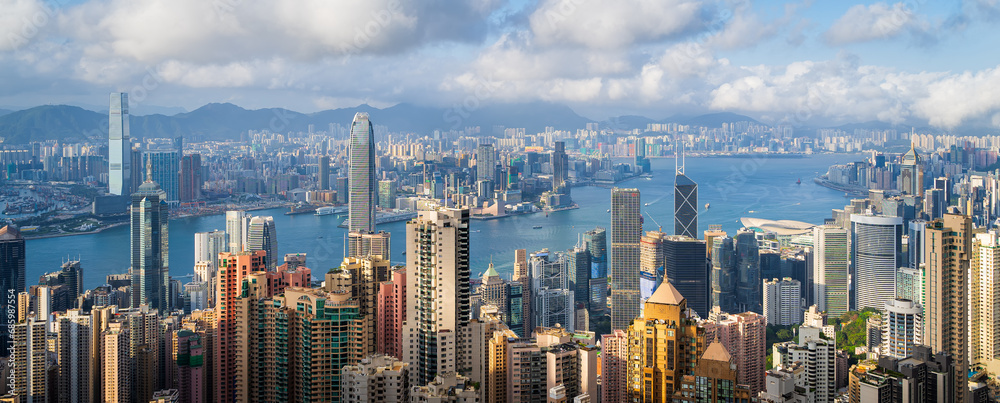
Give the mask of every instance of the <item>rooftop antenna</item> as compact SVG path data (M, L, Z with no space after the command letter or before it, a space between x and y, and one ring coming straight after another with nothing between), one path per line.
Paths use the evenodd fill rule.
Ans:
M684 174L685 166L685 155L683 149L683 142L678 134L677 141L675 147L675 170L676 174Z

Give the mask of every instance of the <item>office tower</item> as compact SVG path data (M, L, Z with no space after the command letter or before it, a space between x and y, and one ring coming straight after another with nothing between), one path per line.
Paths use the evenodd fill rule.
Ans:
M218 269L218 254L227 251L226 232L217 230L215 231L195 233L194 258L195 263L203 261L209 262L208 266L210 269L209 276L214 277L215 269ZM195 279L198 281L209 281L211 277Z
M573 293L575 304L589 304L590 298L590 282L591 266L589 253L585 248L577 246L568 250L566 254L568 273L569 277L568 286Z
M353 300L358 304L358 314L362 322L362 326L360 335L362 343L359 352L364 356L375 354L377 345L382 341L382 337L376 331L377 323L378 288L381 283L389 280L389 261L376 256L370 256L362 258L350 257L345 257L338 270L349 274L349 283L345 285L350 292ZM328 281L326 291L334 291L337 281L332 284Z
M343 392L343 401L363 403L372 402L409 402L408 364L390 356L376 355L362 360L359 364L342 367L341 378Z
M397 184L395 180L381 180L378 184L378 206L385 209L396 209L396 190Z
M737 362L721 343L716 341L709 344L704 353L697 361L697 366L691 371L692 375L686 375L680 380L681 390L673 395L673 402L709 402L750 401L752 396L756 397L758 393L745 384L738 380Z
M215 363L214 368L215 373L216 391L215 395L219 401L233 401L236 392L233 388L233 383L236 365L235 360L239 348L234 341L239 325L236 314L232 308L241 294L243 282L250 274L259 271L266 271L266 251L249 251L235 253L224 253L219 256L220 261L219 272L217 279L218 287L216 294L217 348L214 359Z
M129 126L128 93L111 93L110 97L109 120L109 152L108 156L109 166L108 172L109 176L109 194L125 196L132 194L132 180L131 176L132 158L132 146L130 141Z
M554 150L551 157L552 169L553 169L552 184L552 188L554 193L568 194L569 190L567 184L569 165L568 158L565 151L565 143L562 141L556 141L554 144Z
M911 149L903 156L900 171L898 182L900 192L905 195L912 195L922 197L924 196L923 187L923 171L920 159L916 152L913 144L911 142Z
M766 348L765 337L767 323L764 316L753 312L746 312L738 314L729 314L724 312L713 310L708 321L701 324L706 333L710 332L715 334L705 336L706 341L714 339L722 343L726 350L732 353L738 374L737 378L740 384L748 385L754 395L764 390L764 382L763 375L765 367Z
M596 228L582 234L582 244L589 254L589 259L591 263L590 284L590 299L588 302L588 308L595 313L601 313L607 309L607 291L608 271L607 244L606 231L602 228Z
M168 242L169 210L165 193L153 179L151 165L147 163L147 180L132 194L131 223L131 287L132 307L147 305L165 315L170 311L168 296L169 268Z
M278 267L278 253L277 249L278 245L276 230L273 217L269 216L254 216L249 222L245 249L248 251L262 251L266 252L266 269L272 271Z
M1000 232L993 230L983 233L978 233L972 241L972 247L970 259L970 321L970 364L978 363L987 365L996 360L1000 359L1000 347L995 342L1000 336L1000 288L998 284L1000 280Z
M766 318L768 324L786 326L802 323L803 311L801 307L801 285L799 281L790 278L765 280L763 287L763 314Z
M760 274L760 260L757 240L754 232L749 230L740 230L735 239L736 265L737 280L736 285L736 295L737 311L750 311L762 313L761 305L762 301L761 288L762 282Z
M969 313L968 303L969 285L968 275L972 233L971 217L946 213L943 218L930 222L925 231L924 253L925 279L924 344L929 346L935 351L942 351L951 355L957 368L955 380L955 402L964 402L967 388Z
M852 256L855 309L871 308L882 309L886 303L894 298L894 287L896 270L904 264L901 242L903 231L903 219L899 217L891 217L851 214Z
M827 225L813 228L814 255L813 256L814 284L816 304L820 311L826 311L830 316L837 317L849 311L848 283L849 251L849 242L848 231L842 228Z
M686 301L669 282L664 282L646 302L643 317L636 318L628 329L628 355L626 385L626 395L630 400L666 402L680 386L680 381L684 375L689 374L697 359L704 351L704 340L698 341L698 328L686 306ZM653 354L647 353L671 344L674 348Z
M403 324L406 317L406 272L405 268L394 269L390 274L390 280L380 283L378 293L378 303L376 311L377 332L383 339L376 347L376 353L398 358L403 357Z
M336 195L337 199L336 202L340 204L346 204L348 203L350 191L349 186L349 179L346 177L336 177Z
M549 259L549 251L545 249L532 254L529 263L531 271L532 287L531 294L533 299L532 310L533 316L532 323L536 328L540 326L553 327L559 324L573 329L575 323L574 316L574 291L569 288L567 261L566 256L556 255L554 260Z
M945 195L943 190L939 189L928 189L925 193L924 203L923 208L924 216L930 220L940 219L946 212L948 206L945 201Z
M446 342L451 339L470 318L469 213L468 209L440 208L436 210L420 211L418 217L407 223L407 294L406 311L407 318L404 333L404 360L411 365L411 383L415 385L425 385L433 381L434 375L446 373L446 368L454 365L455 357L448 355L454 351L447 348Z
M27 320L15 324L12 331L13 345L9 351L13 363L7 379L9 394L18 396L20 402L29 402L43 403L52 398L51 394L58 391L49 389L49 383L55 381L53 371L55 363L48 360L48 321L36 319L30 315Z
M509 322L509 305L510 285L503 279L499 275L491 261L487 270L482 277L481 283L478 289L478 293L484 306L488 305L496 308L498 317L505 322ZM477 311L472 312L473 319L480 317L481 313Z
M370 233L375 231L376 182L375 171L375 145L373 128L367 113L360 112L355 115L351 128L349 167L349 199L349 231L364 232Z
M480 144L477 149L476 154L476 167L477 181L492 181L495 167L496 165L496 156L494 148L492 144ZM479 194L479 196L489 198L489 195ZM487 189L492 192L493 188Z
M203 183L200 154L190 154L182 157L180 162L179 177L179 200L182 202L188 202L198 200L202 198L201 192Z
M25 262L26 256L25 241L18 228L8 225L0 228L0 287L8 294L4 299L3 311L10 313L12 308L17 316L27 313L19 310L17 306L11 306L11 294L16 295L26 291L25 284ZM15 321L11 320L8 315L7 320L0 320L0 348L4 351L8 351L10 332L9 327L14 325Z
M836 342L823 337L822 329L804 326L799 328L799 338L797 343L792 341L774 344L772 348L772 361L775 367L781 369L793 368L795 363L799 362L806 368L803 387L814 389L814 401L828 402L833 400L836 395Z
M226 211L226 236L228 243L228 247L226 251L235 254L245 250L249 223L251 217L246 211Z
M627 395L626 383L628 356L628 338L626 333L619 329L614 329L611 334L601 335L601 344L602 348L601 361L602 374L601 397L599 401L604 402L620 402L627 401Z
M924 300L923 269L914 269L902 267L897 270L895 286L896 298L911 300L923 306Z
M647 173L651 171L650 163L648 158L646 158L646 138L637 138L635 141L635 156L634 165L637 172Z
M712 295L711 303L713 307L717 306L723 311L737 311L736 298L736 288L737 274L736 265L737 263L734 240L730 237L726 236L724 237L714 237L712 244L712 251L711 255L712 265L711 277Z
M143 164L147 167L147 181L151 178L162 188L166 195L166 200L171 201L179 201L180 186L179 182L180 158L176 150L147 150L142 153Z
M59 400L63 402L80 403L91 401L91 389L92 375L96 368L91 360L92 349L92 338L96 336L90 317L77 309L70 309L57 315L52 325L55 334L57 347L56 351L58 366L58 392Z
M910 300L896 298L886 302L882 315L881 344L880 355L895 357L901 359L912 355L914 346L921 344L922 336L923 309L920 305Z
M610 258L612 313L611 329L624 329L628 327L633 319L639 316L640 303L639 287L640 241L642 233L642 219L640 209L640 194L638 189L613 188L611 198Z
M520 284L522 295L522 307L521 311L523 320L523 325L518 334L521 337L526 337L530 335L530 332L534 327L532 323L533 314L531 310L532 301L532 295L531 290L532 284L527 261L527 253L525 249L515 249L514 270L511 282Z
M640 237L640 268L639 278L640 300L640 306L643 306L645 300L652 296L653 292L663 279L664 275L664 264L662 243L662 239L667 234L657 231L649 231Z
M701 316L706 317L711 309L711 287L709 266L706 260L706 242L684 236L664 236L661 244L663 257L665 281L669 281L686 300L688 308L693 310Z
M319 156L318 167L318 176L319 174L318 189L321 190L330 190L330 157L326 155Z
M353 231L348 234L347 243L347 257L360 257L375 256L383 258L387 260L391 258L390 243L390 233L384 231L380 231L376 233L368 232L355 232Z
M691 238L697 239L698 235L698 214L699 210L698 197L698 184L685 175L684 159L683 152L680 157L676 159L674 193L674 235L686 235Z
M927 225L927 222L923 220L912 220L908 222L908 230L907 228L908 238L907 250L908 256L907 262L909 268L914 269L919 268L923 258L923 251L924 231Z

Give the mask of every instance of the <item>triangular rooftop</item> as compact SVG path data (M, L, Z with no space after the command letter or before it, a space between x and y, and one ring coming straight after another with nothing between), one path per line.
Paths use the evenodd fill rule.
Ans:
M0 240L11 240L20 238L21 236L20 232L18 228L13 226L8 225L0 228Z
M731 356L726 349L718 340L714 341L707 347L705 352L701 358L703 360L709 360L727 362L731 362Z
M671 305L680 305L685 299L674 286L667 281L663 281L661 284L653 294L646 302L649 303L655 303Z

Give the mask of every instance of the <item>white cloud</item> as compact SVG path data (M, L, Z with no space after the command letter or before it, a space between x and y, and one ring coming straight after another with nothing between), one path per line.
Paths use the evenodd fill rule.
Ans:
M868 6L862 5L852 6L842 17L835 21L824 35L824 40L833 45L840 45L892 38L902 34L911 28L918 29L928 29L925 25L919 21L913 11L903 3L897 3L891 6L885 3L876 3Z
M590 48L612 50L637 44L679 37L685 33L703 29L706 6L699 0L630 0L608 1L586 0L542 0L537 8L529 17L530 29L541 46L580 45Z
M17 50L33 42L47 30L55 17L55 10L37 0L0 0L0 39L0 52L5 51Z

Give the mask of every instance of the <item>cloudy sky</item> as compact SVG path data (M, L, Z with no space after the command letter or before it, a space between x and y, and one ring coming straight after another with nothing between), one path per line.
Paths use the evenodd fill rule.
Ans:
M877 120L892 123L927 124L946 129L968 124L1000 125L1000 0L912 0L897 2L698 0L335 0L0 0L0 107L25 107L43 104L103 105L111 91L129 91L136 113L159 105L193 109L210 102L231 102L247 108L280 107L306 112L367 103L384 108L401 102L444 107L539 100L565 104L593 120L623 114L640 114L658 119L679 114L724 111L743 113L771 122L840 122Z

